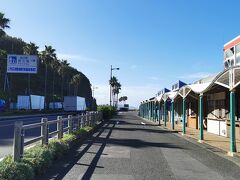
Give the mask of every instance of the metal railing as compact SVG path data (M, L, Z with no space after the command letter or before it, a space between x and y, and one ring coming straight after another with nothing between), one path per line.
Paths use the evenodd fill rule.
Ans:
M84 114L77 114L76 116L68 115L67 118L63 118L62 116L58 116L56 120L52 120L50 121L49 122L47 118L42 118L41 121L42 122L24 125L23 126L23 121L16 121L14 125L14 132L13 153L13 157L14 161L16 161L23 157L24 151L24 146L26 146L32 144L36 142L41 141L42 145L47 145L50 137L56 136L56 138L61 139L63 136L64 132L72 133L72 132L84 127L88 126L92 127L102 120L102 113L100 112L88 112ZM25 142L24 139L25 135L25 131L36 128L38 128L41 127L41 135ZM51 125L53 124L57 125L57 130L52 132L49 132L49 125ZM65 123L66 121L68 126L64 127L64 123L67 124Z

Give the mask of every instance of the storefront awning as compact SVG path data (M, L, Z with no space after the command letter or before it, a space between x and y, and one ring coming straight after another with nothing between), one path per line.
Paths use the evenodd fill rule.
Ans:
M176 99L175 98L178 94L178 92L176 91L170 91L172 92L168 92L162 95L162 100L165 101L168 99L172 100Z
M161 101L162 99L163 94L162 96L162 94L158 96L154 99L157 101Z
M207 82L209 83L196 84L186 85L182 87L179 91L179 95L183 97L184 98L192 91L197 94L200 94L210 87L210 86L212 82Z

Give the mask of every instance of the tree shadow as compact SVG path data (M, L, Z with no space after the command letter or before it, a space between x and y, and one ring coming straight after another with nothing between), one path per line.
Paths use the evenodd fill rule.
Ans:
M144 141L137 139L111 139L111 138L107 140L107 144L110 145L127 146L127 147L138 148L154 147L165 148L173 148L182 149L182 147L169 143L165 143L151 142ZM95 142L98 143L102 142L101 137Z
M115 127L114 130L125 131L131 131L129 132L134 131L143 131L151 133L156 133L163 134L172 133L170 134L181 132L176 130L174 131L173 131L162 129L155 129L139 128L135 128ZM143 125L140 127L144 127L144 125ZM107 126L106 129L108 128Z
M71 169L82 157L85 153L87 153L90 148L98 137L104 132L105 128L109 126L112 122L110 121L103 127L102 127L96 132L97 134L96 136L92 136L83 142L73 148L63 159L57 160L51 168L51 169L48 170L47 173L42 176L38 177L36 178L40 180L45 179L52 179L61 180ZM79 148L84 144L86 144L86 146L80 151L79 152Z
M76 147L75 149L71 150L65 158L54 163L54 165L46 174L36 179L54 179L58 180L63 179L66 175L75 165L88 167L87 168L82 177L83 180L87 180L91 178L96 168L105 168L102 166L97 166L97 164L102 155L109 155L103 153L105 147L108 145L125 146L133 148L145 148L149 147L170 148L174 148L183 149L180 147L170 143L150 142L145 141L137 139L116 139L110 138L113 130L117 130L132 131L133 129L138 130L149 132L164 133L170 133L170 131L158 130L149 129L133 128L123 128L115 127L116 123L116 120L111 120L103 127L102 127L92 136ZM88 164L79 163L79 161L86 153L90 153L94 156L91 162ZM96 152L89 151L90 147L94 144L94 146L98 145L99 147L98 151ZM86 145L80 152L79 149L82 145ZM105 132L107 132L106 134L105 136Z

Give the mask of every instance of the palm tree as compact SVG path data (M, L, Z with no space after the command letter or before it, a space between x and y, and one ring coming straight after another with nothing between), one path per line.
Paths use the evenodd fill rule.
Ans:
M113 93L114 96L115 98L115 107L117 107L118 103L118 94L120 93L121 88L121 84L118 82L117 81L113 87L113 91L112 89ZM115 97L116 96L117 94L117 97Z
M129 98L127 96L123 96L122 99L124 102Z
M118 81L118 80L115 76L111 77L110 81L109 82L109 83L111 86L112 87L116 86L115 85Z
M110 98L113 99L113 88L116 84L118 81L118 79L114 76L110 78L112 79L109 80L110 88ZM113 102L114 102L114 101L113 100Z
M36 46L36 44L32 42L30 42L30 43L23 47L23 50L24 54L29 55L38 55L39 51L38 53L38 48L40 47Z
M46 46L45 44L45 50L41 52L41 59L42 61L45 65L45 85L44 92L45 100L46 102L47 90L47 79L48 65L52 63L51 62L55 59L56 59L56 55L55 51L57 51L51 47L53 46ZM45 102L45 106L46 108L46 104Z
M30 43L23 47L23 53L27 55L38 55L39 51L38 53L38 48L40 47L36 46L36 44L31 42ZM29 96L31 92L30 89L30 74L28 74L28 94Z
M60 62L57 58L53 60L51 64L50 63L53 72L53 76L52 89L53 100L54 102L55 88L55 77L56 73L58 70L60 66Z
M75 85L74 86L74 95L77 96L78 94L78 88L80 84L81 80L81 75L80 74L76 74L72 77L71 82L71 84Z
M0 11L0 37L4 36L6 34L4 30L4 29L9 28L11 27L8 25L10 22L10 21L7 17L6 19L4 13L1 13Z
M69 68L69 62L68 64L67 60L61 60L60 65L58 69L58 73L60 74L62 78L62 80L61 84L62 82L61 87L61 95L63 101L63 97L64 93L63 95L64 80L65 75L67 72Z

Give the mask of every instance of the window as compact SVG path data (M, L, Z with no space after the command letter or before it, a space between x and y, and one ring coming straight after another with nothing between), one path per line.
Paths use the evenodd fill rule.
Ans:
M232 57L234 54L234 52L232 48L225 51L225 57L228 58Z

